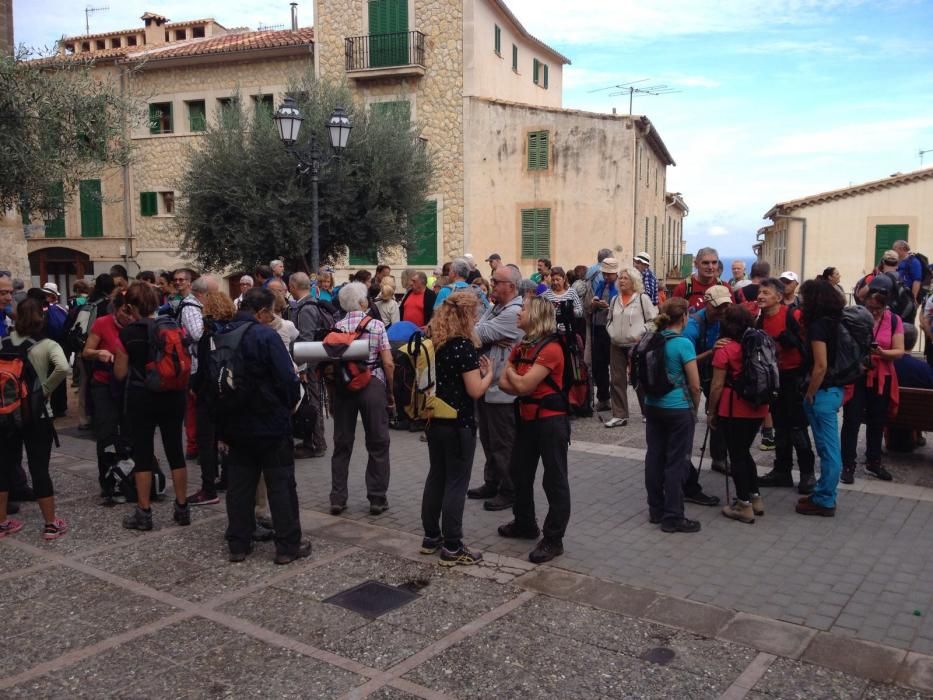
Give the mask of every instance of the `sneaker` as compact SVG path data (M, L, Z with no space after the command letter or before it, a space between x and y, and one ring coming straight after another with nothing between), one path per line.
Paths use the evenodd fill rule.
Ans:
M844 465L841 472L840 479L842 483L850 485L854 483L855 469L855 465Z
M18 532L23 528L24 524L23 522L12 518L7 518L6 520L0 523L0 539Z
M720 499L715 496L707 495L701 491L692 495L684 495L684 501L703 506L712 507L719 505Z
M701 531L701 524L697 521L684 518L677 521L665 520L661 525L661 531L668 533L695 533Z
M485 500L494 498L497 494L498 490L498 486L488 483L484 483L482 486L474 488L468 489L467 496L470 499L481 499Z
M329 511L331 515L338 515L345 511L347 507L345 503L341 504L331 504L330 507L330 511Z
M306 540L302 540L299 545L297 551L293 553L277 553L274 559L274 563L277 565L286 565L291 563L298 559L310 557L312 550L312 546L310 541Z
M503 537L521 539L537 539L540 535L540 531L537 525L529 526L519 526L514 520L506 524L498 527L498 534Z
M558 540L554 541L546 539L542 539L533 551L529 553L529 561L535 564L539 564L547 562L564 553L562 542Z
M122 523L124 528L129 529L134 529L144 531L148 531L153 529L153 521L151 509L147 512L136 506L132 514L125 516Z
M460 549L453 551L449 550L445 547L441 548L440 561L440 565L450 567L460 565L473 565L481 561L483 557L481 553L472 551L461 544Z
M610 428L623 427L627 426L627 419L620 418L614 417L604 423L604 428Z
M755 520L752 504L748 501L743 501L736 499L733 503L724 507L721 512L725 517L745 523L749 524L753 524Z
M432 555L438 552L441 548L443 544L443 536L431 537L426 537L423 538L419 553L426 555Z
M812 493L816 484L816 477L812 474L802 474L798 486L798 493L804 495L808 495Z
M65 535L68 529L67 523L62 518L57 518L51 523L46 523L43 534L43 539L51 541L59 538Z
M211 505L219 503L219 499L216 493L210 494L202 489L187 498L187 503L193 506Z
M711 470L718 473L726 475L730 475L730 470L728 464L725 460L713 460L711 464Z
M757 479L759 487L786 487L791 488L794 486L792 476L790 472L776 469L773 469Z
M835 513L835 507L824 507L814 503L808 498L797 503L795 510L798 514L828 517L834 517Z
M389 505L386 499L382 499L381 501L371 501L369 511L371 515L380 515L385 512L389 509Z
M776 449L776 444L774 436L764 436L763 434L759 448L760 450L765 451L770 451Z
M483 506L484 510L491 511L498 511L510 509L514 503L514 499L498 494L493 498L484 502Z
M178 504L176 500L174 504L173 519L179 526L189 526L191 523L191 514L190 507L187 502L183 505Z
M883 481L892 481L893 479L892 475L882 466L880 462L872 462L866 465L866 470L877 478Z
M753 494L751 497L751 503L754 515L759 517L764 515L764 506L762 497L758 494Z

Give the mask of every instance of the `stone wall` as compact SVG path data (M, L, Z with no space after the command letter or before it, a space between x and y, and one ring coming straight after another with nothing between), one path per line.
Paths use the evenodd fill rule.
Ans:
M14 47L13 18L13 0L0 0L0 55L8 55L13 53Z

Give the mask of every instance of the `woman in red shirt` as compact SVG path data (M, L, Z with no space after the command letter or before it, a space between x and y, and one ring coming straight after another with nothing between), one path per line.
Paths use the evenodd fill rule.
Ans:
M742 351L740 340L746 329L752 326L753 320L750 313L744 306L736 304L729 306L720 322L720 339L713 355L713 375L708 406L715 407L716 414L707 418L712 429L721 429L726 441L737 498L734 503L726 505L722 511L724 516L745 523L754 523L756 515L763 515L763 502L759 494L756 465L750 450L761 424L769 409L768 404L755 406L740 397L731 387L731 383L742 373Z
M514 520L498 528L499 535L510 538L537 539L540 532L536 521L533 488L539 458L543 464L543 487L548 500L549 510L544 522L543 537L528 557L532 563L544 563L563 553L562 539L570 516L570 494L567 473L567 456L570 432L566 398L562 393L564 362L562 346L556 338L547 340L556 333L556 316L554 306L542 297L527 298L516 323L525 333L524 339L514 350L500 376L499 386L504 391L518 397L519 415L512 454L511 474L515 489Z

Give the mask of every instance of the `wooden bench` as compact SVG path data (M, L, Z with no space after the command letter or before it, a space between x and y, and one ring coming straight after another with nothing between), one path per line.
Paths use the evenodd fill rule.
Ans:
M906 428L923 431L933 431L933 389L907 388L901 387L899 391L900 395L900 402L897 415L887 423L888 426Z

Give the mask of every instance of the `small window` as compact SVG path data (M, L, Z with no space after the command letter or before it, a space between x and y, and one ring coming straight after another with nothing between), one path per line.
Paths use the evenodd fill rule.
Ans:
M111 39L111 48L121 48L122 43L120 38L119 37Z
M167 191L165 192L158 192L159 196L160 214L169 216L173 216L175 212L175 193L172 191Z
M254 95L252 98L254 102L255 111L257 116L264 114L271 116L273 115L275 110L272 95Z
M535 259L541 257L550 258L551 212L550 208L521 209L521 259Z
M81 43L81 48L82 52L86 52L90 51L90 43L86 41Z
M165 31L165 41L168 42L170 41L170 35L169 31Z
M74 54L75 52L75 45L73 44L66 44L65 47L66 53L70 54Z
M158 212L158 201L156 192L140 192L140 212L141 216L146 217L155 216Z
M548 89L549 85L549 68L547 64L543 64L543 85L544 89Z
M106 47L106 41L104 40L97 40L96 39L95 44L97 50L104 50Z
M495 25L494 30L494 49L496 54L501 56L501 28L497 25Z
M187 34L185 29L180 29L175 31L175 39L179 41L186 40Z
M173 132L172 109L172 103L154 103L149 105L149 126L151 134L164 134Z
M406 122L411 122L411 103L405 99L400 101L392 101L376 102L371 105L371 112L381 118Z
M201 26L192 28L192 38L205 38L205 27Z
M528 155L527 162L527 168L529 171L536 170L547 170L549 162L549 131L545 130L529 132L527 146Z
M518 72L518 49L517 45L513 44L512 47L512 67L513 71Z
M190 101L186 103L188 112L189 128L190 132L202 132L206 130L206 105L204 100L199 100L195 101Z
M127 46L136 46L137 44L137 37L134 35L127 37Z
M538 59L534 58L533 61L533 73L532 75L534 84L539 84L541 68L541 64Z
M238 116L239 102L237 98L231 97L226 98L218 98L218 115L221 122L226 124Z

